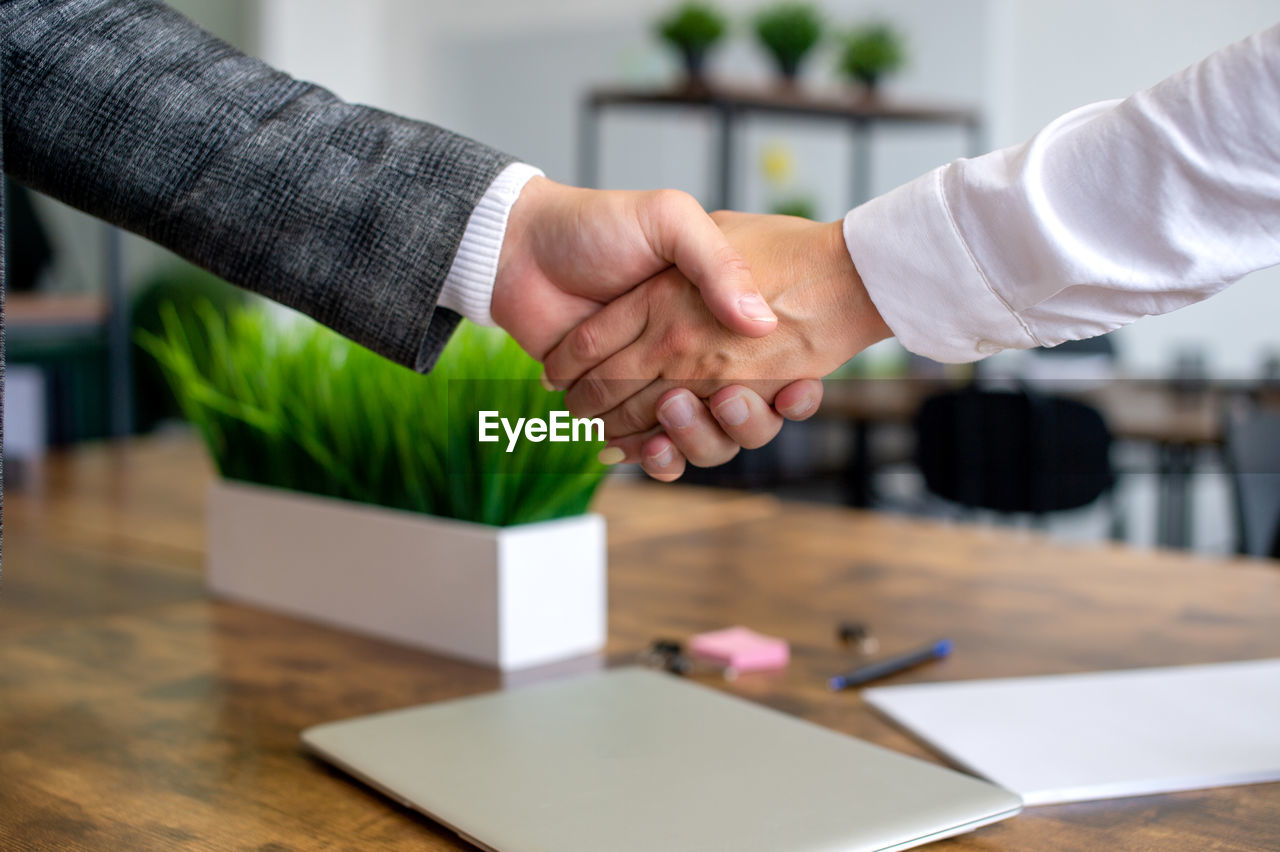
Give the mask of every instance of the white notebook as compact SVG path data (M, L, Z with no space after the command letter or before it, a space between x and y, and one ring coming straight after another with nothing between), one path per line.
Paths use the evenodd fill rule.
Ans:
M1080 674L881 687L864 690L864 699L958 764L1023 797L1027 805L1117 797L1280 780L1280 659L1232 663Z

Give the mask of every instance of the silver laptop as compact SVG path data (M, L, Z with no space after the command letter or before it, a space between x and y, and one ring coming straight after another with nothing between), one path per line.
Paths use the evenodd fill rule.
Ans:
M834 852L838 850L899 850L967 831L1016 814L1022 805L1017 795L969 776L899 754L680 679L643 669L629 668L317 726L302 733L307 747L362 781L447 826L477 846L497 852L699 852Z

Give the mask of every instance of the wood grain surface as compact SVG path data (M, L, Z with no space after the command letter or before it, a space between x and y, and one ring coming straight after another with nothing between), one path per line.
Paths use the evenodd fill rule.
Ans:
M0 850L432 850L469 848L446 830L374 793L301 752L298 731L317 722L499 688L503 680L491 671L209 598L202 585L202 504L210 471L194 441L179 437L88 450L52 458L25 493L7 493L0 612ZM898 676L893 682L1038 674L1280 656L1280 573L1272 562L1214 560L1106 546L1059 546L1026 532L942 525L775 500L771 497L617 481L607 484L597 506L610 520L610 664L627 663L649 640L739 623L792 640L794 662L785 672L706 682L741 696L913 755L939 759L865 706L856 692L831 694L824 679L857 661L833 636L837 620L854 617L868 622L888 652L940 636L953 637L958 651L947 661ZM1280 784L1254 786L1030 809L1014 819L932 847L959 850L1280 850Z

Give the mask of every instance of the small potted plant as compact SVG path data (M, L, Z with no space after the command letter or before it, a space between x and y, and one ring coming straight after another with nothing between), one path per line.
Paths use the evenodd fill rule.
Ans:
M802 60L822 38L823 19L815 6L802 2L784 2L766 9L758 14L755 20L755 29L759 40L774 59L787 86L794 86Z
M504 334L463 324L430 374L425 376L396 365L305 319L286 324L263 308L235 310L225 319L207 302L195 308L195 335L170 305L162 309L163 333L140 335L140 342L161 364L184 414L201 431L220 476L209 493L207 535L208 584L217 594L509 670L595 652L605 643L604 520L585 512L605 469L594 458L601 444L593 441L509 440L498 427L496 442L479 441L478 416L490 411L508 418L546 418L563 407L563 397L540 388L540 367Z
M684 62L687 84L700 85L704 83L705 60L708 50L723 37L727 29L727 19L714 6L699 2L690 2L680 6L658 21L657 30L660 37L679 52Z
M905 52L903 39L897 31L887 24L878 23L859 27L847 34L843 42L839 67L844 74L863 85L870 94L874 95L879 82L883 76L899 69L905 63Z

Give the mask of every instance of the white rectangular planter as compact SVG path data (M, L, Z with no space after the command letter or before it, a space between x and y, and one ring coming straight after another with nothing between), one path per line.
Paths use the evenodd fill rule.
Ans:
M606 641L606 561L604 520L597 514L501 528L220 479L211 486L208 503L207 550L209 588L218 595L507 670L542 664L599 651Z

